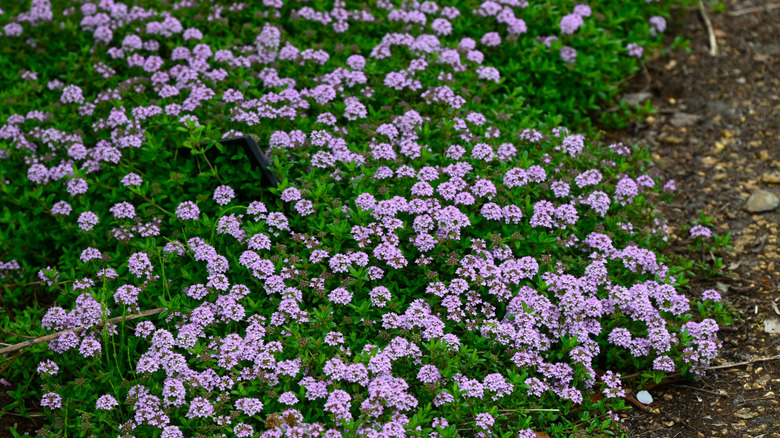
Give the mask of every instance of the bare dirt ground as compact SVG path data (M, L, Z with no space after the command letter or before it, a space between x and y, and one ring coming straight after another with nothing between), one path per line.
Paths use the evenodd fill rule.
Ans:
M672 378L649 390L655 401L644 410L635 408L621 416L629 437L727 437L780 438L780 336L764 330L780 317L780 256L779 247L780 207L759 213L746 211L747 200L757 189L780 195L780 3L764 0L740 1L726 0L726 12L714 13L707 7L711 32L698 10L681 11L678 23L670 23L669 35L682 35L691 42L689 53L678 51L647 63L647 71L634 78L631 93L648 93L657 113L615 135L625 143L648 145L663 175L676 180L682 195L665 212L672 226L698 220L700 210L714 219L714 231L719 234L731 233L734 250L722 252L727 275L716 278L694 280L690 293L696 295L707 289L716 289L733 306L739 318L730 329L719 333L724 345L718 362L706 377L687 382ZM671 251L685 252L685 237L682 232ZM710 33L717 42L718 55L710 55Z

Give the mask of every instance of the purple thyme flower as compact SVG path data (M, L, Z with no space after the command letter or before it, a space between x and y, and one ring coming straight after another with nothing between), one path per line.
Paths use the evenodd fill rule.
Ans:
M132 285L123 285L118 288L114 295L115 303L125 305L131 308L137 308L137 300L140 293L141 289Z
M89 187L87 182L81 178L74 178L69 180L67 184L67 189L68 193L72 196L76 196L80 194L83 194L87 192Z
M584 24L582 16L576 13L566 15L561 19L560 23L561 33L566 34L573 34L580 26Z
M72 212L72 208L68 202L64 201L59 201L53 205L51 209L51 215L63 215L67 216Z
M643 53L643 49L642 47L635 43L629 43L626 48L627 48L628 54L633 57L641 58Z
M125 187L131 187L140 186L143 182L140 176L132 172L127 174L122 178L121 182Z
M214 411L212 404L204 397L195 397L190 403L190 408L185 417L190 419L199 417L206 418L211 417Z
M705 290L702 294L702 299L704 300L708 300L716 302L719 302L721 299L721 295L716 291L712 289L708 289L710 290Z
M622 383L620 374L611 371L607 371L602 375L602 380L606 386L603 391L604 396L608 398L619 397L625 397L625 392L622 388Z
M590 17L592 13L591 9L589 6L585 5L576 5L573 11L574 13L583 17Z
M490 414L486 413L481 413L476 416L476 426L486 431L488 431L494 426L495 420Z
M114 204L109 210L113 215L116 219L127 218L133 219L136 215L134 206L128 202L119 202L121 203Z
M573 48L569 46L564 46L560 51L560 55L564 62L569 63L574 63L576 60L577 53L576 49Z
M83 250L80 256L80 260L84 263L86 263L91 260L97 259L101 259L102 255L100 251L93 247L89 247Z
M661 371L670 372L670 373L675 371L675 364L673 360L669 357L664 355L665 356L660 356L656 358L653 362L653 369Z
M708 238L712 236L712 233L710 229L702 225L696 225L690 229L690 233L691 237L699 237Z
M651 36L655 36L659 34L664 32L667 26L666 20L660 16L654 16L649 19L650 29Z
M338 304L347 304L351 302L352 298L352 293L345 288L339 287L330 292L328 296L329 301Z
M259 399L253 398L240 398L235 403L235 408L243 412L248 416L254 416L263 409L263 403Z
M60 100L62 104L75 103L81 104L84 103L84 99L83 92L81 88L75 85L69 85L64 88Z
M110 410L120 405L114 397L107 394L102 396L97 400L96 405L96 409L106 410Z
M190 201L184 201L177 206L176 213L177 217L182 220L198 220L199 215L200 211L198 207L194 202Z
M294 209L302 216L307 216L313 214L315 210L312 202L308 200L303 199L295 202Z
M609 208L610 204L610 200L609 196L605 193L600 191L595 191L589 195L583 203L584 204L589 205L592 209L603 217L605 216Z
M59 366L54 362L47 359L40 362L37 368L37 372L44 375L53 376L57 375L59 370Z
M324 342L331 346L337 346L344 343L345 341L343 334L336 332L330 332L325 335Z
M556 197L560 198L568 196L570 188L566 182L560 181L555 181L551 183L551 187Z
M565 137L560 147L560 148L564 153L568 153L570 156L575 157L583 151L584 147L584 138L580 133L575 135L569 135Z
M43 395L41 399L40 406L47 407L51 409L58 409L62 407L62 400L61 396L55 393L50 392Z
M82 340L79 350L80 354L85 357L92 357L100 355L102 350L101 343L93 337L87 337Z
M633 201L634 197L638 195L638 188L636 182L632 179L628 177L624 177L616 184L615 196L615 200L624 206L631 203Z
M213 199L220 205L226 205L235 197L235 193L233 189L229 186L225 185L220 185L215 191L213 195Z
M299 401L295 394L289 391L284 393L279 397L278 401L283 404L289 405L290 406L295 404Z
M293 187L289 187L282 192L281 197L282 201L287 202L297 201L297 200L301 199L301 194L298 189Z
M152 266L147 254L142 252L137 252L129 257L128 264L128 270L139 278L145 275L149 276L152 270Z
M495 47L501 44L501 38L497 32L488 32L481 38L480 42L484 45L490 47Z
M185 438L183 433L178 426L173 425L169 425L162 428L161 438Z
M439 381L442 377L439 371L435 366L431 365L423 365L418 372L417 377L421 382L426 383L435 383Z
M77 222L80 228L85 231L91 231L94 227L99 221L98 216L94 213L90 211L87 211L80 214L77 220Z
M370 291L369 295L372 305L382 308L392 299L390 291L386 287L382 286L377 286Z

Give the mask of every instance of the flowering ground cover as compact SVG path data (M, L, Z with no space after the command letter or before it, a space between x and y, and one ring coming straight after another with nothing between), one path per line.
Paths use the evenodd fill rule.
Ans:
M638 147L600 142L587 119L619 91L619 80L636 71L645 50L656 50L671 5L664 2L495 2L405 3L281 2L215 4L195 1L122 3L105 0L98 3L37 0L3 10L1 73L5 82L0 130L0 178L4 205L0 253L5 332L34 336L63 332L9 360L10 380L22 382L9 409L24 414L32 397L51 422L40 434L146 436L377 436L559 436L577 432L614 433L615 412L624 408L621 374L659 380L668 372L701 374L718 353L717 322L729 320L716 291L706 291L696 303L682 293L691 264L671 262L657 251L665 242L665 223L653 207L671 197L676 186L650 172L648 156ZM265 146L281 184L267 188L244 152L214 141L246 134ZM713 234L704 219L690 233L702 250ZM617 111L608 122L620 123L629 113Z

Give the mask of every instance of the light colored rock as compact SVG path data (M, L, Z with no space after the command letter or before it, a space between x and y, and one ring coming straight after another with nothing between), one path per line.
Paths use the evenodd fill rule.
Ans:
M747 211L753 213L757 213L770 211L776 208L780 205L780 198L773 193L765 190L758 189L752 193L746 204Z
M776 318L767 318L764 322L764 332L771 334L776 334L780 333L780 319Z
M641 403L645 404L645 405L649 404L653 402L653 398L649 392L642 390L644 391L639 391L636 395L637 400Z
M641 104L652 97L652 94L648 92L643 92L639 93L633 93L624 95L623 98L626 104L632 107Z
M703 118L699 115L680 112L675 112L670 120L671 124L676 127L684 127L693 125Z

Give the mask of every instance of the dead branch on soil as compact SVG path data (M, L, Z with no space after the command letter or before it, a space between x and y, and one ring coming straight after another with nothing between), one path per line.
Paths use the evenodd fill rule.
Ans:
M651 408L649 406L645 405L640 402L634 397L630 395L626 394L623 398L631 403L631 404L640 409L647 412L651 412Z
M722 397L728 397L726 396L728 395L717 392L708 390L702 388L698 388L690 386L684 385L675 385L679 387L697 391Z
M0 354L6 354L21 350L27 347L41 343L51 341L68 332L73 332L77 334L88 329L85 327L75 327L75 328L64 330L53 334L47 335L16 344L12 346L0 349ZM157 308L155 309L147 310L136 314L126 315L109 319L104 322L96 324L94 327L100 327L108 323L113 323L141 318L161 313L168 309L162 308Z
M780 359L780 355L775 355L775 356L759 358L754 359L747 361L735 363L721 365L708 367L707 370L725 369L737 367L747 365L754 363L762 362ZM625 380L636 377L638 377L643 373L639 372L637 373L631 374L621 377L621 380ZM669 379L681 376L681 372L677 372L666 377L666 379ZM658 386L662 384L672 383L670 382L666 382L653 386Z
M706 11L702 0L699 0L698 6L699 12L705 24L706 29L709 37L710 55L713 56L717 56L718 52L718 48L717 43L712 24L708 15Z
M776 355L774 356L754 359L747 361L737 363L727 364L716 366L708 367L707 370L724 369L741 366L759 362L763 362L773 360L780 359L780 355Z
M774 3L762 6L752 7L726 12L729 15L735 17L753 13L760 12L765 12L770 11L776 9L780 9L780 3Z

